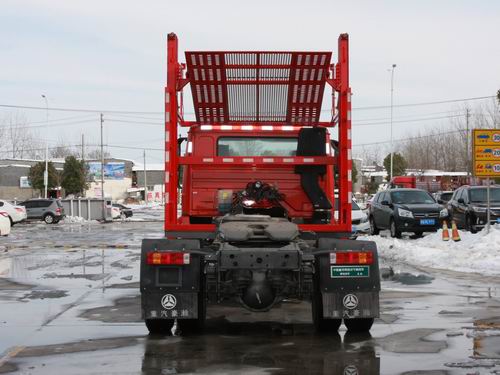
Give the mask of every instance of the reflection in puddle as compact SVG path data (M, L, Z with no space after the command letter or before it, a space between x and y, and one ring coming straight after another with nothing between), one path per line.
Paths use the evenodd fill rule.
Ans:
M380 359L376 354L369 335L357 335L346 333L343 341L338 333L328 335L316 335L311 333L310 325L283 325L280 330L273 329L272 324L260 323L233 323L226 326L231 331L240 331L238 335L220 335L212 333L191 337L148 338L145 343L145 352L142 364L143 374L162 374L194 372L208 374L229 373L234 374L380 374ZM285 332L288 334L280 334L275 332Z

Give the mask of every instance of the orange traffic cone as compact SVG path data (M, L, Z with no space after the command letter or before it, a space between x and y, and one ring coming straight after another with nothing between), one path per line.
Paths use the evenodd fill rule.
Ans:
M452 219L452 240L456 242L460 241L461 239L455 222Z
M447 223L444 219L443 223L442 234L442 240L445 241L449 241L449 233L447 225Z

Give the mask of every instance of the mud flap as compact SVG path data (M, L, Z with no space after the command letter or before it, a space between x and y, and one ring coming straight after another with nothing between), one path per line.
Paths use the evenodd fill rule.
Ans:
M203 258L198 241L192 240L144 239L142 243L141 256L140 284L142 315L143 319L196 319L203 314L203 302L200 303L200 292L203 284L202 280L203 274L202 262ZM177 252L181 251L190 254L189 264L177 265L147 265L147 253L152 251L159 252Z
M174 291L165 291L159 293L155 292L151 293L142 293L142 301L143 319L194 319L198 318L198 293L185 293Z
M375 242L369 241L334 239L319 239L318 248L315 253L315 259L318 265L317 270L323 305L323 318L339 318L372 318L379 317L379 303L380 281L377 249ZM371 252L373 256L373 264L344 264L340 265L335 263L335 252L356 251Z

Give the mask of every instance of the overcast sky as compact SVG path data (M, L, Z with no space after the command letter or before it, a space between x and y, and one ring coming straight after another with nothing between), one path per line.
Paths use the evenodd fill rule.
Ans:
M50 107L162 112L165 77L166 34L176 32L180 41L180 52L190 50L332 50L336 61L338 34L346 32L350 34L351 80L354 107L388 105L390 101L390 66L396 63L394 99L395 104L423 102L494 95L500 87L500 1L425 1L260 1L114 1L109 0L61 1L1 0L0 5L0 104L46 106L40 94L46 94ZM105 114L105 142L114 145L161 148L163 135L160 115L145 115L147 124L117 122L112 120L140 121L144 119ZM90 143L98 142L98 115L50 111L51 129L35 128L54 145L60 138L77 145L83 132ZM435 117L460 105L459 103L394 109L395 120L423 117ZM357 126L355 121L353 135L354 144L389 140L389 125ZM439 119L420 123L394 124L394 138L402 138L412 134L417 127L444 126L447 120ZM366 123L365 119L386 119L390 112L386 109L354 111L354 120ZM109 148L114 156L141 160L143 151ZM30 122L45 120L44 111L25 110ZM148 151L148 161L162 162L162 152ZM57 119L81 115L65 125L55 126ZM1 117L8 109L0 108Z

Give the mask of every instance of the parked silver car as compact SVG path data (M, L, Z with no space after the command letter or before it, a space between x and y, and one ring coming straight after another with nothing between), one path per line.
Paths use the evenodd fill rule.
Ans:
M54 224L59 222L65 215L63 206L60 200L50 198L46 199L31 199L21 203L19 205L26 207L27 215L28 219L38 219L43 221L48 224Z

